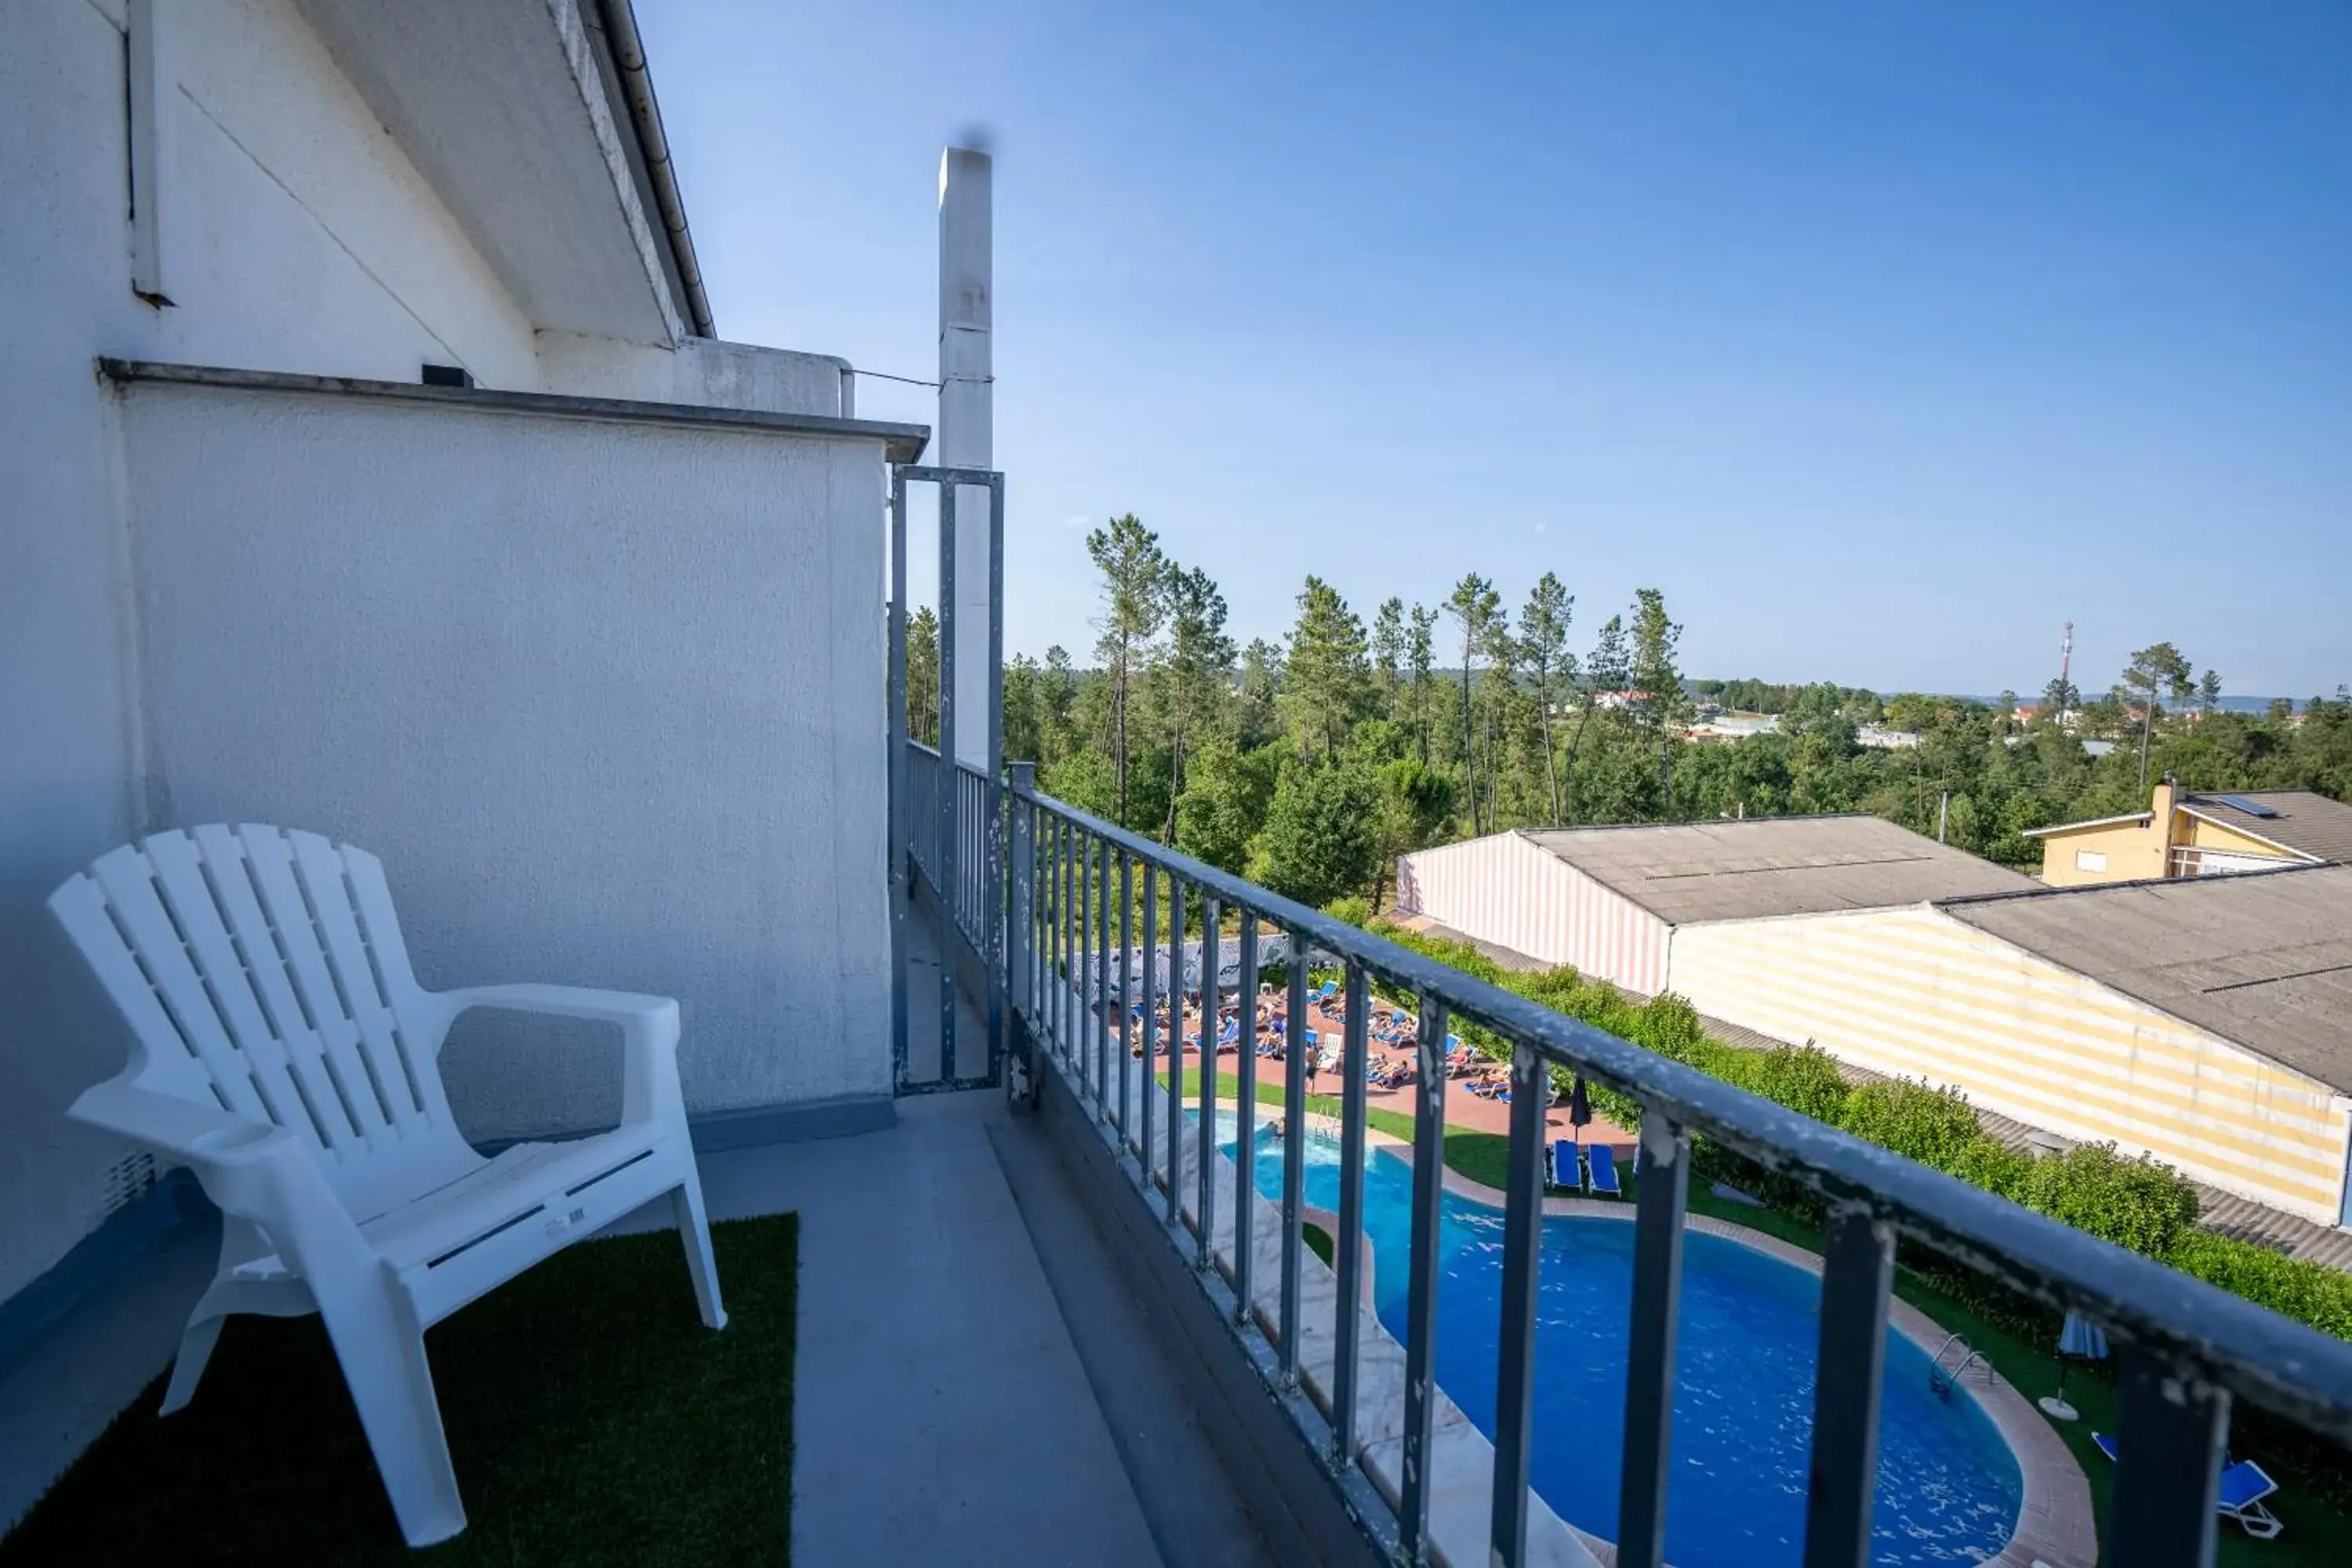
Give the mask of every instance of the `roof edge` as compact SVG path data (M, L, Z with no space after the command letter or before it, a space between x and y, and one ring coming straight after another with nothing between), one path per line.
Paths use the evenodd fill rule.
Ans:
M2039 837L2130 822L2146 822L2153 820L2153 810L2144 810L2139 812L2021 830L2020 837Z
M1740 826L1748 825L1865 818L1887 822L1897 828L1903 826L1869 811L1853 811L1734 817L1714 817L1671 821L1577 825L1559 826L1520 826L1502 831L1532 837L1540 834L1592 833L1667 828Z
M2281 850L2284 854L2300 858L2305 863L2314 865L2326 863L2324 858L2270 837L2235 822L2207 815L2195 809L2193 805L2184 804L2175 808L2198 820Z
M240 391L362 397L488 412L625 423L697 426L803 437L869 440L880 444L891 463L912 463L919 458L932 434L925 426L817 415L790 414L635 400L384 382L362 378L134 361L101 356L95 363L99 376L112 382L168 384Z
M716 338L717 333L666 136L648 65L630 0L592 0L615 68L628 122L655 198L663 235L686 300L687 312L696 336Z
M1991 893L1954 895L1929 901L1932 907L1940 908L2031 899L2091 896L2155 887L2179 887L2204 882L2223 883L2246 879L2328 869L2328 863L2314 862L2260 868L2212 877L2164 877L2054 887L2040 886Z

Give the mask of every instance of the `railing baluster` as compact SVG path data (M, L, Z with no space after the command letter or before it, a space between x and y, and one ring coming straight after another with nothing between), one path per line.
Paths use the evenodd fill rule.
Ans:
M1183 1114L1182 1014L1185 994L1183 889L1182 881L1171 872L1170 879L1169 956L1171 973L1169 983L1169 1082L1167 1093L1167 1201L1169 1221L1181 1226Z
M1123 1145L1132 1141L1131 1097L1133 1016L1135 998L1132 856L1122 849L1119 858L1119 883L1118 887L1120 975L1118 1049L1118 1126Z
M1216 1098L1215 1036L1221 1003L1220 903L1213 896L1204 899L1201 991L1202 1018L1200 1032L1197 1205L1201 1238L1195 1265L1203 1271L1213 1268Z
M1414 1124L1402 1498L1399 1520L1401 1558L1413 1563L1427 1560L1431 1447L1433 1435L1434 1354L1438 1298L1438 1258L1444 1184L1444 1079L1432 1074L1419 1085ZM1423 997L1419 1059L1425 1065L1442 1053L1447 1017L1444 1003ZM1361 1026L1360 1009L1353 1005L1360 988L1357 969L1349 965L1349 1083L1354 1094Z
M2231 1401L2227 1391L2212 1385L2196 1372L2128 1344L2119 1357L2117 1396L2117 1464L2107 1517L2111 1537L2105 1557L2137 1568L2200 1568L2214 1562L2218 1514L2216 1503Z
M1061 908L1062 895L1061 849L1063 826L1058 816L1048 816L1043 824L1044 886L1044 955L1040 1015L1055 1059L1060 1060L1062 1045L1061 976L1063 963Z
M1236 1325L1246 1327L1252 1315L1255 1133L1256 1094L1255 1063L1258 954L1258 932L1255 914L1246 908L1241 908L1237 982L1237 1130L1234 1163L1234 1273Z
M937 814L933 826L937 860L930 868L939 911L940 1078L945 1083L958 1078L958 1009L955 929L960 858L956 847L957 807L955 757L959 742L956 706L957 681L955 486L939 486L939 585L938 688L939 741L934 804Z
M1333 1414L1335 1460L1343 1467L1354 1463L1358 1430L1357 1400L1363 1289L1363 1189L1367 1122L1364 1028L1366 978L1360 967L1349 960L1345 972L1346 1021L1343 1025L1340 1186L1335 1253L1338 1278L1334 1328ZM1316 1049L1306 1045L1302 1008L1297 1049ZM1304 973L1303 958L1295 957L1298 973Z
M1153 1186L1156 1155L1154 1138L1158 1039L1157 867L1148 859L1143 864L1141 883L1142 927L1140 942L1142 1009L1139 1024L1142 1047L1138 1076L1140 1145L1139 1155L1147 1205Z
M1074 901L1076 894L1075 858L1077 841L1076 826L1066 820L1062 826L1060 924L1063 968L1057 997L1063 1059L1070 1066L1083 1102L1084 1088L1082 1061L1076 1053L1078 1037L1076 1026L1078 973L1076 963Z
M1095 1113L1099 1120L1103 1100L1091 1000L1094 988L1092 900L1096 893L1092 868L1096 842L1092 835L1081 832L1078 837L1076 868L1077 891L1074 901L1078 957L1076 982L1078 1029L1075 1036L1081 1082L1091 1081Z
M981 782L980 791L984 811L982 893L982 924L988 1013L988 1077L997 1082L1005 1070L1008 1027L1006 985L1011 968L1005 945L1009 939L1009 900L1005 885L1009 850L1008 803L997 776L990 775ZM1002 753L1001 713L992 713L990 728L992 754Z
M1280 1375L1286 1388L1296 1386L1299 1377L1303 1184L1307 1108L1301 1037L1306 1008L1306 978L1303 938L1295 931L1287 933L1287 998L1284 1030L1284 1152L1279 1323L1280 1334Z
M1690 1146L1686 1131L1656 1111L1643 1115L1642 1173L1638 1184L1618 1543L1619 1568L1657 1568L1663 1560L1675 1372L1675 1363Z
M1892 1228L1863 1205L1850 1202L1832 1208L1826 1228L1804 1561L1807 1568L1860 1568L1871 1560L1873 1503L1895 1238Z
M889 540L890 597L886 635L887 656L887 879L890 899L893 1090L907 1085L909 1029L908 963L911 881L908 864L912 849L910 776L914 771L907 723L907 480L903 472L894 468L891 476Z
M1006 806L1008 816L1006 946L1003 967L1009 982L1008 1010L1024 1020L1032 1018L1031 982L1034 959L1034 808L1022 795L1034 787L1034 764L1017 762L1010 764ZM1033 1058L1030 1065L1033 1077L1038 1065Z
M1033 1024L1040 1042L1050 1051L1052 1024L1048 984L1052 962L1050 920L1051 894L1051 843L1053 818L1046 813L1032 810L1032 851L1036 860L1032 881L1033 928L1032 981L1030 997Z
M1113 849L1108 840L1099 843L1098 868L1097 969L1097 1003L1094 1024L1098 1065L1097 1077L1104 1121L1114 1125L1110 1080L1112 1038L1110 952L1112 924L1111 911Z
M1549 1074L1535 1048L1521 1043L1513 1049L1507 1146L1505 1231L1494 1445L1496 1457L1490 1514L1490 1561L1495 1568L1517 1568L1526 1559L1536 1309L1541 1254L1542 1153ZM1433 1065L1441 1078L1444 1070L1442 1041L1433 1062L1429 1052L1420 1052L1424 1082Z

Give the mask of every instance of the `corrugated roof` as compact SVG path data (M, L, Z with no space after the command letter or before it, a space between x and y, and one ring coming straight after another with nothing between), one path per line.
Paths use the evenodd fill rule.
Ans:
M1528 830L1528 839L1672 925L1905 905L1959 896L2022 890L2034 885L2022 876L1875 816L1857 814L1608 827Z
M1954 918L2343 1091L2352 1094L2352 866L2331 866L2040 890L2024 895L1946 901L1938 907Z
M2179 804L2225 826L2242 831L2329 862L2352 862L2352 806L2308 790L2273 790L2189 795ZM2230 803L2234 798L2268 807L2275 816L2266 816L2244 811Z

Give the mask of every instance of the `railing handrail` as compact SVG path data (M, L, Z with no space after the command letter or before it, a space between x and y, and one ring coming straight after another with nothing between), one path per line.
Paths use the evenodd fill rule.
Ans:
M1774 1103L1121 827L1019 783L1015 775L1006 793L1215 894L1222 902L1290 930L1294 934L1525 1044L1545 1058L1626 1092L1689 1130L1705 1133L1842 1205L1860 1204L1933 1248L1984 1270L2053 1307L2085 1310L2124 1341L2210 1368L2226 1386L2340 1442L2352 1444L2352 1346L2158 1263Z
M937 747L910 734L906 737L906 745L935 762L940 757ZM986 769L959 757L954 763L959 773L984 779L988 776Z

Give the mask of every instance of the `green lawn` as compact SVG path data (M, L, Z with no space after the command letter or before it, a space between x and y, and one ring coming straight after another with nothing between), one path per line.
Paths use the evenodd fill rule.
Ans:
M2218 1562L2231 1568L2262 1564L2340 1568L2352 1562L2352 1514L2294 1483L2275 1463L2264 1461L2283 1488L2268 1503L2285 1526L2279 1539L2266 1542L2251 1540L2234 1525L2222 1522ZM1898 1268L1895 1291L1949 1331L1960 1332L2018 1390L2032 1400L2057 1389L2060 1367L2053 1345L2029 1342L1908 1268ZM2114 1430L2115 1388L2105 1368L2075 1363L2066 1383L2068 1399L2082 1414L2082 1420L2056 1426L2090 1480L2101 1538L2105 1541L2110 1463L2092 1444L2090 1432ZM1717 1198L1705 1184L1695 1184L1687 1198L1690 1211L1744 1226L1818 1253L1822 1243L1819 1227L1803 1217ZM1449 1127L1444 1143L1448 1167L1484 1185L1505 1186L1508 1141L1499 1134ZM1411 1116L1368 1107L1369 1124L1409 1142L1412 1131ZM1337 1118L1341 1108L1336 1096L1309 1095L1309 1110ZM1282 1104L1282 1084L1260 1081L1256 1093L1261 1103ZM1219 1074L1218 1097L1234 1100L1240 1088L1234 1074ZM2266 1460L2259 1451L2238 1456ZM1198 1091L1188 1078L1188 1098Z
M232 1318L192 1405L169 1419L156 1416L160 1377L0 1542L0 1564L194 1563L408 1564L422 1568L787 1563L798 1246L795 1216L784 1215L711 1226L730 1323L715 1334L700 1325L677 1235L667 1232L593 1241L568 1249L427 1331L426 1346L470 1528L447 1544L413 1553L402 1542L320 1319Z

